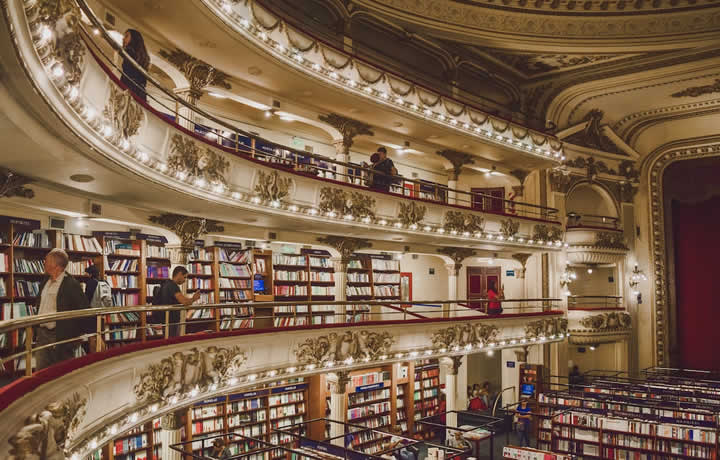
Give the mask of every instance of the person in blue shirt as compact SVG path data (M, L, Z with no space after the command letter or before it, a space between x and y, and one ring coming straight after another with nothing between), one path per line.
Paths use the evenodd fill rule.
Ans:
M532 415L532 409L529 407L527 398L523 398L516 409L517 415L517 429L520 438L519 442L522 447L529 447L530 445L529 437Z

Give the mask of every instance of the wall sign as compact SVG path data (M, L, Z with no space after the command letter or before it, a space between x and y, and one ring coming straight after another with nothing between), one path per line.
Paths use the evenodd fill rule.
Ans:
M516 363L513 361L507 361L506 363L506 367L509 368L514 368L516 367Z
M514 277L515 275L515 270L506 270L506 276L510 277Z

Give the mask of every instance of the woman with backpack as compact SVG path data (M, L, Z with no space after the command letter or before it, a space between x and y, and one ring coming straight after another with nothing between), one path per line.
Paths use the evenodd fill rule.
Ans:
M99 280L99 271L96 265L90 265L84 271L90 276L85 282L85 294L90 304L90 308L101 307L108 307L113 305L111 288L107 281Z

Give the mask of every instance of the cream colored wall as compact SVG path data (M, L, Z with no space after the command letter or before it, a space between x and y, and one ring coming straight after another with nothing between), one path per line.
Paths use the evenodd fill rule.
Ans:
M615 272L617 270L613 267L595 267L592 274L587 274L587 267L581 267L579 266L570 268L577 274L577 279L570 284L569 289L573 295L617 295L618 285L618 278ZM609 277L613 278L613 283L609 282Z
M589 346L584 346L586 352L582 353L578 352L578 346L572 345L569 346L569 360L573 365L577 365L582 373L592 370L620 370L623 365L623 361L618 355L620 344L618 343L597 344L595 350L590 350ZM569 369L572 369L572 365L569 365Z
M481 385L486 381L490 382L490 390L493 395L501 390L502 378L501 365L504 365L501 352L495 352L492 356L488 356L487 353L479 353L468 355L467 361L468 363L467 384L471 386L476 383Z
M413 300L444 300L448 298L448 272L445 267L445 263L441 257L437 256L422 254L418 254L415 260L411 254L404 254L400 262L400 267L402 272L408 272L412 273L413 286L412 288ZM411 309L411 311L417 312L429 317L437 317L442 316L442 309L440 308L418 306ZM434 269L434 274L429 274L430 268Z

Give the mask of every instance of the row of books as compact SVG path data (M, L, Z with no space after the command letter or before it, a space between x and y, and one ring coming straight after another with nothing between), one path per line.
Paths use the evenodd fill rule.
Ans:
M324 257L316 257L310 256L309 260L310 264L311 267L316 268L330 268L332 267L330 258Z
M23 232L14 234L13 245L18 246L38 248L46 248L48 249L52 247L49 236L45 230L37 230L32 232Z
M193 252L189 255L189 259L193 261L210 261L214 260L213 251L203 248L194 248Z
M376 259L371 259L372 270L382 270L389 271L393 270L398 271L400 270L400 265L399 261L393 260Z
M106 270L115 271L134 272L138 272L138 259L121 259L115 259L108 263Z
M252 276L249 265L236 265L225 263L220 263L219 268L220 276L231 277L246 277L248 278Z
M85 236L73 234L64 234L62 240L61 248L70 251L85 252L98 253L98 254L102 253L102 248L97 239L93 236Z
M94 265L92 261L88 259L84 259L79 261L69 261L68 265L66 269L66 272L76 276L82 276L86 274L85 271L89 266Z
M2 316L0 319L3 320L15 319L30 316L37 314L37 307L23 302L15 302L13 303L4 303L2 306Z
M213 314L213 310L209 309L196 309L194 310L188 311L187 315L187 319L195 320L202 319L210 319L214 318Z
M134 450L148 446L148 439L147 434L144 433L133 436L130 436L122 439L122 440L115 441L113 453L116 455L120 455L124 453L129 451Z
M35 297L39 296L40 292L40 281L15 280L14 285L14 291L13 293L14 297Z
M130 242L125 242L120 240L106 239L105 242L105 255L128 256L139 257L140 255L139 242L132 243Z
M400 283L400 273L374 273L373 278L374 284L393 283Z
M191 427L191 431L193 435L205 433L218 431L224 429L224 421L222 417L218 418L215 418L192 423Z
M390 401L384 401L382 402L372 403L361 406L355 408L351 408L347 410L347 416L348 420L352 420L389 412L391 409L391 405Z
M255 272L259 274L265 274L266 272L266 268L265 259L259 258L258 258L254 260L254 262Z
M278 306L274 307L274 313L287 313L289 314L294 313L300 314L309 312L309 305L299 305L295 306L289 305L287 306Z
M421 399L426 399L433 398L438 396L438 388L430 388L423 390L419 390L415 392L414 393L414 400L417 401ZM422 395L422 398L418 397Z
M286 316L284 317L277 317L273 319L273 323L274 327L286 327L307 325L309 322L307 317L302 316L300 317Z
M139 314L134 312L121 312L119 313L114 313L105 315L105 322L109 324L115 324L131 322L139 322L140 318Z
M112 330L104 334L104 341L128 341L133 340L137 338L137 329L131 329L129 330Z
M356 387L359 386L377 383L382 382L386 380L390 380L390 374L386 371L381 372L372 372L360 375L352 376L351 379L351 385Z
M349 296L372 296L372 290L370 286L346 286L346 294Z
M273 292L275 296L307 296L308 290L306 285L274 285Z
M355 272L351 272L347 274L347 280L348 282L359 283L369 283L369 274L367 273Z
M10 263L9 254L7 253L0 253L0 273L6 273L10 271Z
M304 400L304 393L301 391L297 392L284 393L277 395L271 395L268 399L268 403L270 407L290 403L299 402Z
M390 388L385 388L377 390L369 391L364 391L352 393L348 395L348 403L351 405L359 404L374 401L390 398Z
M223 261L236 263L243 264L249 264L251 260L251 252L247 250L243 251L235 251L227 250L224 248L219 248L219 261Z
M361 261L357 259L351 259L348 263L348 264L347 268L352 269L364 269L364 268Z
M147 246L147 253L146 257L156 258L169 259L170 257L168 248L161 246L149 244Z
M220 404L221 405L209 405L197 406L192 408L190 414L193 420L194 420L212 417L224 414L224 405Z
M335 287L331 286L311 286L311 296L334 296Z
M221 290L219 294L219 301L223 303L227 303L240 302L248 300L252 300L252 295L251 291L247 290Z
M154 265L149 265L146 270L148 279L165 279L170 278L170 266Z
M374 285L374 295L377 297L400 297L400 289L398 285Z
M251 289L251 285L250 280L240 279L233 279L220 277L219 280L219 287L222 288L245 289Z
M135 289L139 287L138 282L138 276L134 275L106 275L106 280L111 287L115 289Z
M289 271L283 270L275 270L274 273L275 280L286 281L308 281L308 274L306 271L296 270Z
M509 446L503 447L503 456L505 459L528 460L571 460L571 456L533 449Z
M299 255L273 254L272 259L274 265L302 266L307 265L307 258L303 255Z
M311 277L310 276L311 281L330 282L334 282L334 273L332 272L312 272L310 273Z
M4 297L8 297L7 292L7 290L4 279L0 277L0 298Z
M303 414L305 413L305 406L304 402L292 405L284 405L276 407L270 408L269 414L272 419Z
M186 282L186 286L188 290L205 289L213 289L213 280L204 278L187 278Z
M224 319L221 321L220 328L222 330L228 330L239 329L252 328L254 323L252 319L235 318L237 319Z
M187 268L189 273L192 274L208 275L212 275L212 266L208 264L205 264L197 262L187 263Z

